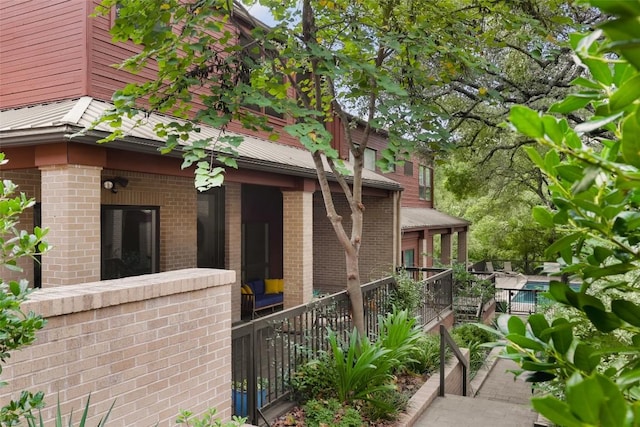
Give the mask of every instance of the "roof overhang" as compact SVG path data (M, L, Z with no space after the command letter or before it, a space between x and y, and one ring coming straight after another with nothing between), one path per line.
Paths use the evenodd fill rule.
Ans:
M90 144L94 144L111 133L109 126L103 123L90 130L91 125L105 112L111 108L112 104L87 97L73 99L0 111L0 145L7 147L31 146L54 141L69 141ZM247 135L233 134L243 136L243 141L238 150L237 164L240 168L315 179L317 175L312 158L307 150ZM121 139L107 143L108 147L156 155L160 155L159 148L165 144L153 131L155 124L176 121L175 118L158 114L150 114L142 124L137 124L135 119L123 118L122 123L126 136ZM402 191L401 185L387 177L368 170L363 170L363 186L394 191ZM193 135L186 143L198 139L219 137L223 131L201 124L198 136ZM174 150L169 156L180 157L182 153ZM352 171L352 165L345 161L346 168ZM328 172L329 180L335 180L332 174Z
M401 207L401 227L403 231L427 229L435 229L452 228L450 229L468 228L472 224L468 221L442 212L435 209L427 208L419 208Z

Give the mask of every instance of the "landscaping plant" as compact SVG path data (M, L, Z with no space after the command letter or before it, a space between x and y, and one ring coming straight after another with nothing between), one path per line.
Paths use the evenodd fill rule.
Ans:
M210 408L201 417L194 416L193 412L186 410L182 410L176 420L176 424L185 425L185 427L240 427L246 424L246 418L242 418L234 416L231 421L223 423L220 419L215 417L217 410L214 408Z
M528 154L548 180L553 207L536 207L532 215L543 226L556 229L562 235L546 251L547 257L558 257L563 273L581 281L581 289L576 291L562 281L552 281L545 297L559 304L570 307L582 321L590 323L601 335L585 337L575 329L582 323L560 315L548 320L541 314L534 314L525 321L515 316L501 316L498 320L498 336L505 340L505 356L515 360L533 383L552 381L560 387L561 395L550 394L532 399L533 408L556 424L569 427L585 426L630 427L640 425L640 183L640 54L640 0L590 0L591 4L612 17L590 34L570 34L571 45L580 63L589 73L572 81L579 91L551 107L548 114L542 116L529 108L518 106L511 109L510 122L520 133L540 144L537 148L529 147Z
M392 364L392 369L394 374L405 369L415 361L418 351L418 343L423 335L422 328L417 322L415 318L410 316L407 310L398 310L395 306L392 312L388 313L384 316L378 316L379 332L378 343L384 348L390 350L389 357Z
M3 268L1 273L4 277L5 269L15 272L21 272L22 268L17 264L20 259L26 257L34 258L47 250L47 244L42 240L48 231L35 226L33 233L18 229L20 215L35 204L34 199L28 199L24 193L17 194L17 187L12 181L4 179L0 183L0 263ZM35 333L44 327L46 320L32 312L24 313L20 307L31 291L27 280L9 281L0 278L0 375L2 371L2 367L8 360L13 352L31 344L36 339ZM44 405L42 392L23 391L18 399L10 401L0 409L0 425L7 426L17 425L22 415L27 414L33 409ZM6 164L4 153L0 153L0 164ZM6 384L0 380L0 387Z
M305 425L308 427L322 427L326 426L345 427L359 427L364 424L362 418L356 409L342 404L337 399L320 400L314 399L309 401L304 405L305 417Z

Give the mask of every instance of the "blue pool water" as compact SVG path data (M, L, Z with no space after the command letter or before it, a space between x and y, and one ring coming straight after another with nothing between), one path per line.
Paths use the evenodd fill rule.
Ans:
M511 302L526 303L534 303L537 295L537 303L547 300L543 296L538 293L532 292L525 292L533 290L542 291L547 291L549 287L549 282L545 281L529 281L520 289L526 291L524 292L520 291L512 298ZM580 284L575 283L571 283L570 286L573 290L578 291L580 288Z

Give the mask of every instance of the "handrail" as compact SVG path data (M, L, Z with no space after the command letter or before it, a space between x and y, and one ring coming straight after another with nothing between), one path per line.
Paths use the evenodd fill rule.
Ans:
M467 397L467 379L469 367L469 363L466 357L464 356L444 325L441 324L439 329L440 333L440 375L439 396L444 397L445 395L445 355L446 345L449 346L458 360L462 365L462 395Z

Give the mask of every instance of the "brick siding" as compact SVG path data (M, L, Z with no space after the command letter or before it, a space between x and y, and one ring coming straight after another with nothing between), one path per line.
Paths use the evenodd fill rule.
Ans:
M172 426L181 408L200 413L211 407L216 407L221 417L228 420L231 415L231 285L235 280L235 273L227 270L190 269L122 279L42 289L33 293L22 309L42 314L49 322L37 335L36 343L13 354L3 373L3 380L10 384L0 389L0 402L19 397L20 390L44 391L48 409L42 412L46 426L53 420L57 398L66 417L73 411L76 422L90 392L91 408L87 425L94 425L115 400L115 405L108 422L108 426Z
M394 230L393 229L394 219L393 215L394 209L393 197L383 197L363 196L363 203L365 207L364 216L362 242L360 250L360 274L362 284L389 275L393 267ZM343 290L346 286L346 264L344 252L327 217L322 196L317 191L314 195L314 233L313 237L314 271L314 287L322 290L331 291ZM351 219L350 211L345 198L340 195L334 195L337 212L341 215L345 229L350 233Z

